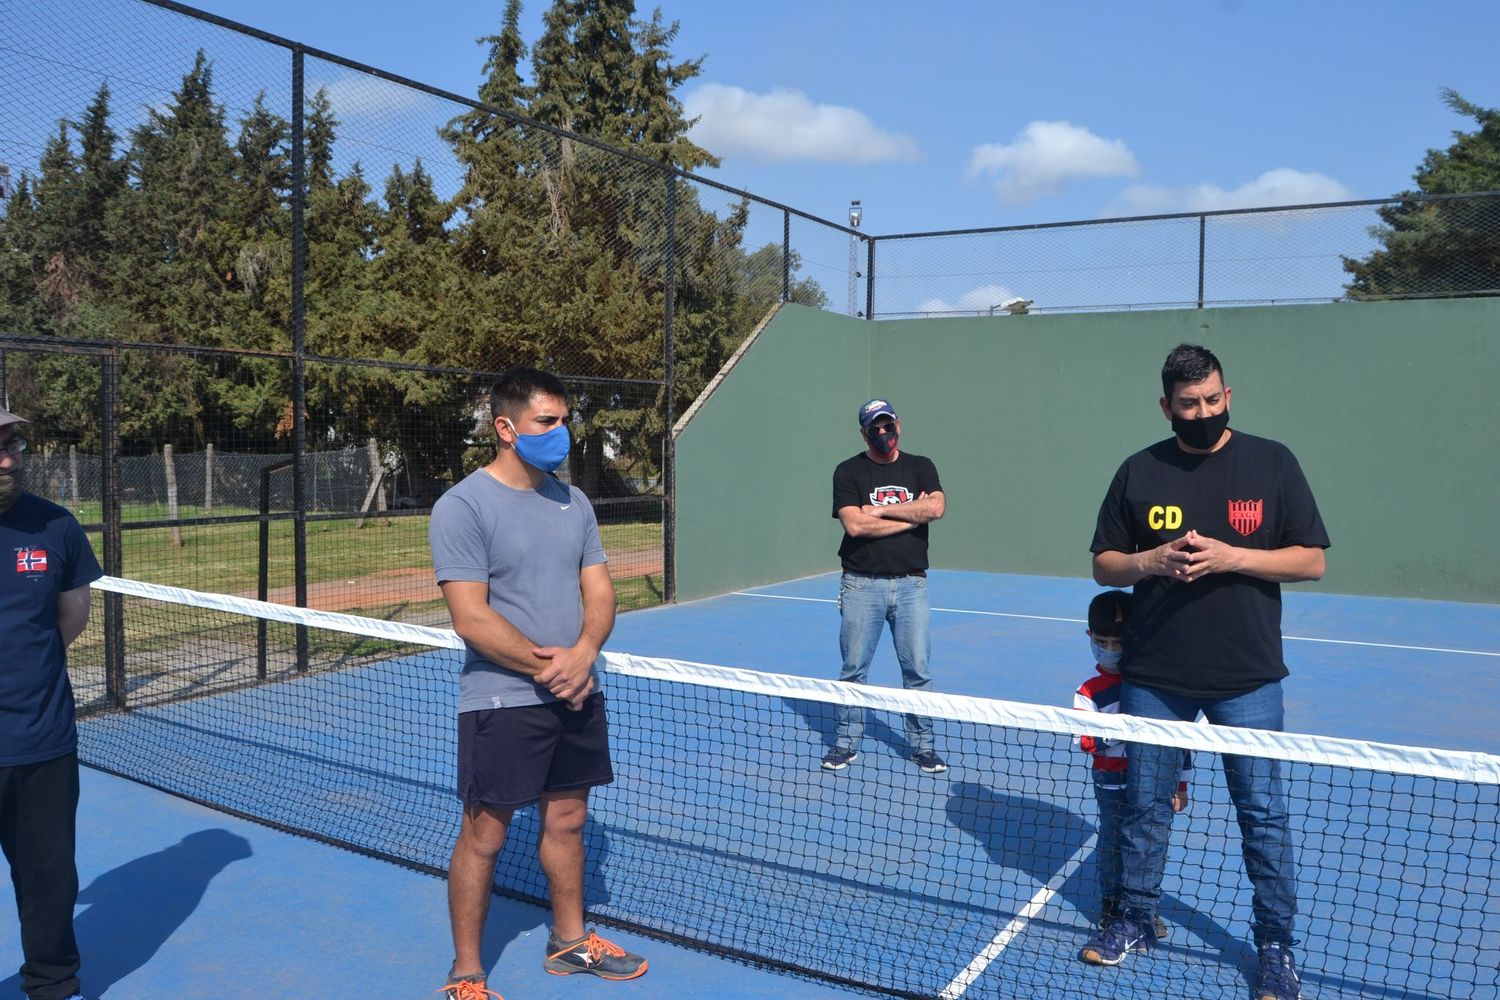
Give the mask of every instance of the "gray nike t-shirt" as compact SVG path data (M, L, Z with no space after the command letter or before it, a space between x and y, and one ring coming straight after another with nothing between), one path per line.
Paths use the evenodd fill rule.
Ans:
M549 475L536 491L509 488L480 468L445 493L435 504L429 526L429 539L437 583L448 581L487 582L490 607L539 646L570 646L577 642L582 629L581 569L607 561L594 512L584 494ZM469 646L460 680L459 712L539 704L559 700L529 677L491 662ZM594 672L596 689L600 687L597 665Z

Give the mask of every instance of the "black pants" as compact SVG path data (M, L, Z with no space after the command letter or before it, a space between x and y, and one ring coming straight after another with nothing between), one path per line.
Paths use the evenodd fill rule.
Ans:
M0 767L0 844L11 870L17 904L24 961L21 967L21 986L31 1000L61 1000L80 991L78 972L80 959L73 928L73 914L78 894L78 879L75 861L75 833L79 786L77 754L70 755L34 764Z

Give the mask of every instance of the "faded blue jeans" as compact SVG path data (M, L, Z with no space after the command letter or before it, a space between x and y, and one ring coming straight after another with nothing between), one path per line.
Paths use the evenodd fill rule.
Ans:
M839 600L841 615L840 646L842 657L841 682L864 683L884 625L889 624L904 688L919 690L930 688L929 662L930 648L928 581L924 576L879 577L845 572L841 578ZM857 750L864 734L866 709L852 706L842 708L835 746L847 750ZM906 736L914 754L933 749L931 720L912 714L905 715Z
M1246 873L1251 883L1255 944L1291 944L1296 910L1296 871L1289 817L1281 782L1279 762L1270 759L1226 754L1221 757L1227 785L1240 830ZM1121 823L1122 905L1155 914L1160 897L1172 820L1171 795L1177 784L1182 750L1130 742L1125 801ZM1283 702L1280 682L1270 682L1246 694L1220 699L1199 699L1127 682L1122 685L1120 713L1158 719L1192 721L1200 710L1215 725L1281 731L1283 724Z

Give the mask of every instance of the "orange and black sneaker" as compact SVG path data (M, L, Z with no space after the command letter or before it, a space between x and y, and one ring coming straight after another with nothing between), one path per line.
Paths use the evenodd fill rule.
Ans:
M599 936L591 929L584 937L572 942L561 942L553 933L549 933L544 969L549 973L557 975L588 973L610 980L631 980L647 972L648 962L642 957L631 953Z
M443 995L443 1000L505 1000L501 995L487 989L485 976L481 974L453 977L439 990Z

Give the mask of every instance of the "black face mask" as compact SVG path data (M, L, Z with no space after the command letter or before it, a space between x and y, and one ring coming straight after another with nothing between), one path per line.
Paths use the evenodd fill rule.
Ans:
M1217 444L1229 422L1229 412L1227 408L1220 414L1199 419L1188 420L1173 413L1171 423L1175 435L1186 445L1193 448L1203 450L1211 449Z
M867 440L877 453L889 454L896 449L899 433L893 428L883 434L878 428L871 428L865 432Z

